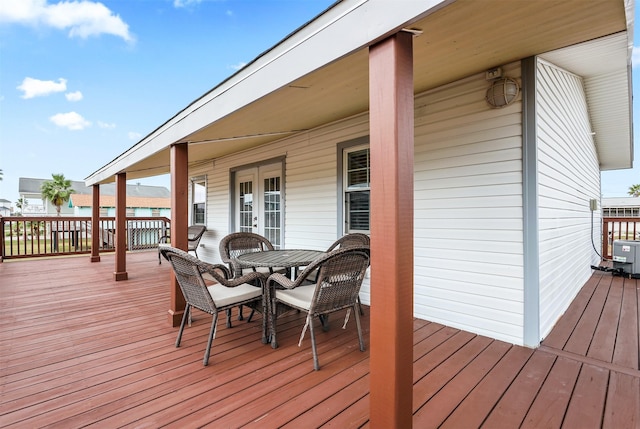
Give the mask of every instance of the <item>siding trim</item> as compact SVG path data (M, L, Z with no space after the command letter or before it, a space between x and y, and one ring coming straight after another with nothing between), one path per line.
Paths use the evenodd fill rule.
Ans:
M538 192L538 159L536 111L536 77L537 63L535 57L528 57L521 61L522 79L523 169L523 259L524 283L523 310L524 316L523 325L523 341L526 346L537 347L540 342L540 306L539 239Z

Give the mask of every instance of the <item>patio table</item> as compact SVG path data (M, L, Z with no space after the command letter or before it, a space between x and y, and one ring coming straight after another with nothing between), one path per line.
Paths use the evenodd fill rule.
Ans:
M277 267L292 268L309 265L314 260L325 253L324 251L295 249L291 250L282 249L280 250L271 250L267 251L246 253L237 257L237 261L244 267Z

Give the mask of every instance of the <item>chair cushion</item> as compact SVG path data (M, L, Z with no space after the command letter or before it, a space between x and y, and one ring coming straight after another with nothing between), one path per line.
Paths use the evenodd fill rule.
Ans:
M238 302L261 296L262 292L261 288L245 283L235 287L227 287L216 284L208 287L208 290L217 308L219 308L231 305Z
M315 285L307 285L303 286L299 286L293 289L276 290L276 298L288 304L302 309L309 310L315 289Z

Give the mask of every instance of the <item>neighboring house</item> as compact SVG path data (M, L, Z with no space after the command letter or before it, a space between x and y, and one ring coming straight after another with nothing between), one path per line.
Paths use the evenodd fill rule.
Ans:
M12 211L11 206L11 202L8 200L4 199L0 199L0 216L10 216Z
M159 186L149 186L137 184L126 186L127 201L131 200L131 209L127 213L131 216L159 216L170 217L170 192L167 188ZM27 201L27 205L23 209L22 213L26 216L42 215L47 216L57 215L56 208L48 201L43 201L41 191L42 183L49 179L19 178L19 196ZM61 216L91 216L91 202L92 188L88 187L81 181L71 181L72 188L75 192L69 202L61 207ZM105 184L100 187L102 216L113 216L115 184Z
M126 211L127 217L165 217L170 218L171 212L171 203L170 198L144 197L127 196L127 206ZM70 199L69 206L73 208L73 216L91 216L92 212L92 195L84 194L72 194ZM115 216L115 195L101 195L100 200L100 216L109 217Z
M602 198L602 217L640 217L640 197L622 197L618 198Z
M413 152L402 155L413 168L413 209L405 214L413 223L413 274L413 316L514 343L535 346L546 336L600 261L591 243L601 241L600 230L591 230L591 200L600 200L600 171L632 167L630 56L633 30L633 4L623 0L518 2L498 0L405 2L347 0L339 2L162 124L132 148L87 177L87 184L98 184L128 173L140 178L140 172L182 174L171 156L179 147L188 150L189 220L204 219L208 228L199 257L219 261L218 242L228 231L251 230L263 234L279 247L325 249L338 237L351 231L370 232L370 179L382 173L371 167L371 158L386 160L385 143L369 145L385 120L376 114L391 104L374 82L397 79L390 61L376 62L382 42L406 43L405 30L416 34L412 41L413 102L394 99L397 111L413 108ZM500 109L488 104L487 90L494 84L502 84L502 92L516 97ZM370 304L370 279L366 279L360 298ZM378 270L396 270L391 262ZM601 213L597 210L594 217L599 224Z

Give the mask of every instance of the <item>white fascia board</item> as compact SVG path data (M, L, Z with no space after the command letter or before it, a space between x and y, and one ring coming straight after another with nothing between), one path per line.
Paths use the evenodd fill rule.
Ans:
M403 27L452 2L452 0L407 0L396 2L385 0L344 0L256 59L237 73L191 104L135 145L120 155L114 160L85 179L88 186L110 178L127 167L152 155L211 123L216 121L311 72L374 43L396 32Z

